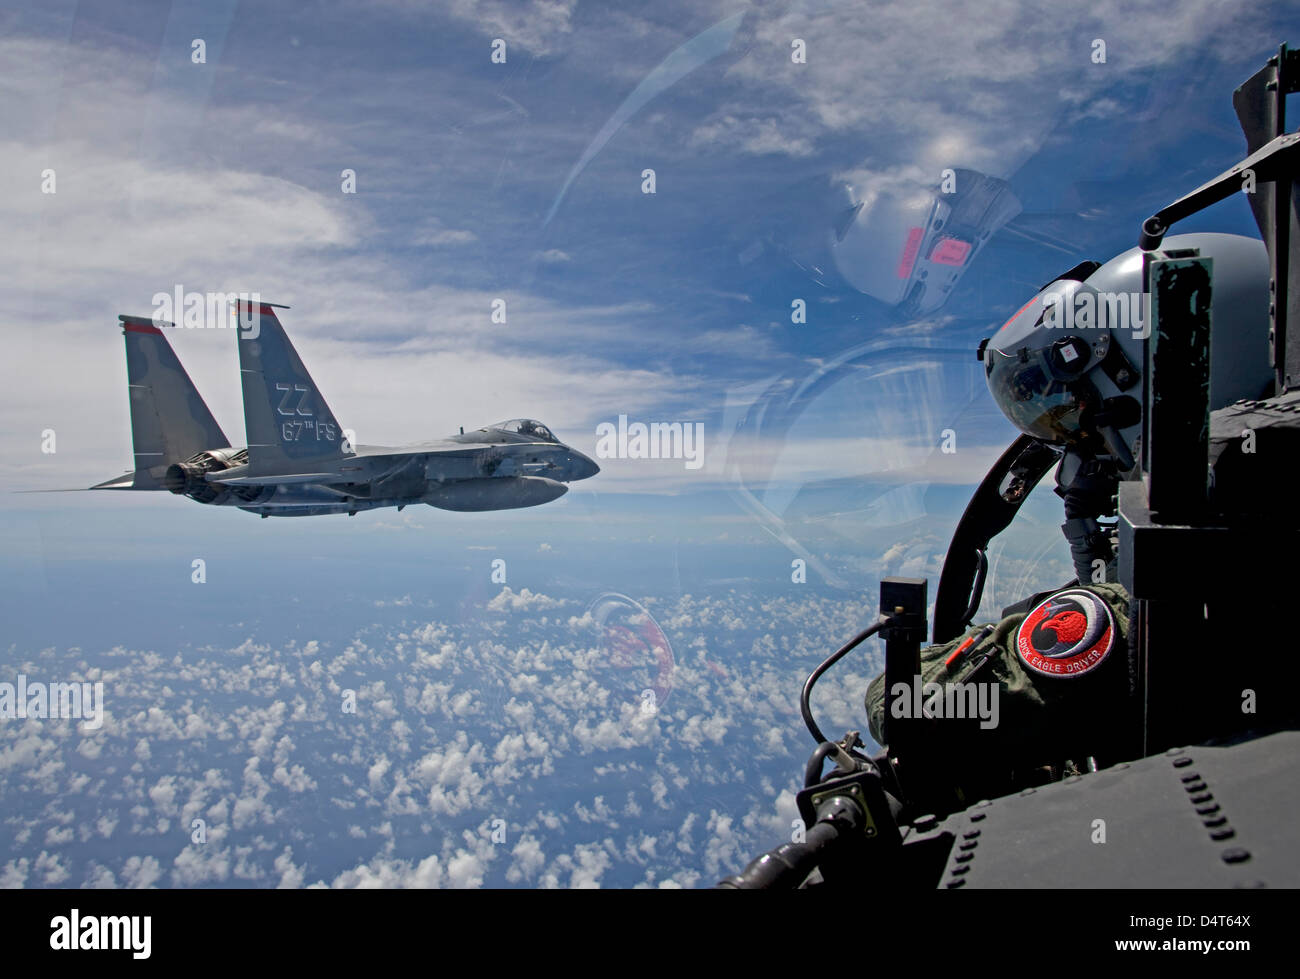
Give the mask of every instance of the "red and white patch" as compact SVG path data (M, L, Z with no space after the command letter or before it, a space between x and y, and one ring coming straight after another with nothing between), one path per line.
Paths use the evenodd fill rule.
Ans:
M1109 606L1096 595L1084 589L1069 589L1054 594L1037 606L1022 623L1016 634L1016 647L1019 658L1028 668L1042 675L1058 677L1077 677L1096 669L1108 656L1115 643L1115 623Z

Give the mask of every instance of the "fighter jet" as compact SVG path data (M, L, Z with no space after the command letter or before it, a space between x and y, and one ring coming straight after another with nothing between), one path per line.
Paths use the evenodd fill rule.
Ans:
M600 469L591 458L561 443L545 425L530 419L514 419L444 438L398 447L352 445L290 342L274 310L288 307L239 300L237 330L247 448L232 447L169 344L164 330L174 325L143 317L120 315L126 350L135 470L89 488L95 490L169 491L208 505L232 506L264 517L334 514L421 503L452 511L481 511L528 507L550 502L567 493L567 483L594 476Z

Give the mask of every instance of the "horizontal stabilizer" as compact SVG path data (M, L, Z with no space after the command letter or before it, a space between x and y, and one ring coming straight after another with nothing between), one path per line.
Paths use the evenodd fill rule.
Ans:
M22 494L57 493L84 492L94 490L151 490L155 487L135 485L135 473L130 472L90 487L76 487L30 490L16 490L12 492Z
M161 485L157 486L136 486L136 480L137 474L132 471L120 476L106 481L88 488L90 490L149 490L162 489Z

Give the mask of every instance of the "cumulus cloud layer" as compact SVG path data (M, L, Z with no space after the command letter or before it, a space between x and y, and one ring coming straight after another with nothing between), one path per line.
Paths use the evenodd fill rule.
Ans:
M109 713L95 732L68 721L5 722L0 728L0 796L7 802L0 880L5 886L509 887L688 886L711 883L787 837L804 743L795 698L804 672L869 616L867 605L793 593L762 600L740 595L644 600L678 653L670 676L651 649L617 644L572 600L505 588L468 618L409 618L362 628L350 640L186 646L167 654L123 649L53 651L17 667L34 676L55 672L104 681ZM860 727L860 697L879 659L873 652L822 682L816 707L827 729ZM673 689L661 709L648 709L644 692L656 681Z

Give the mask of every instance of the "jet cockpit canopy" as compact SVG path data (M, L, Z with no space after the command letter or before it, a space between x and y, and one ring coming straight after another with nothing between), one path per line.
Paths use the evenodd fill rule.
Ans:
M546 426L534 419L512 419L504 422L494 424L489 427L546 442L559 442Z

